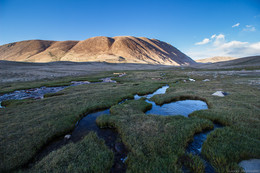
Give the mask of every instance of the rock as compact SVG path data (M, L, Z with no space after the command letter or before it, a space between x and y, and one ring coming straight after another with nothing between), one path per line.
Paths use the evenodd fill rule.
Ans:
M240 166L243 168L246 173L250 173L254 172L255 173L260 172L260 159L253 159L249 160L245 160L240 162L239 165Z
M126 75L125 71L124 73L119 74L119 77L122 77Z
M68 134L67 136L66 134L64 138L68 140L71 138L71 135Z
M102 79L101 79L103 83L116 83L116 81L114 81L110 78L104 78Z
M191 78L189 78L189 81L194 82L195 82L195 80Z
M203 80L204 82L211 81L209 79L205 79Z
M224 97L225 96L222 91L217 91L211 95L215 96Z

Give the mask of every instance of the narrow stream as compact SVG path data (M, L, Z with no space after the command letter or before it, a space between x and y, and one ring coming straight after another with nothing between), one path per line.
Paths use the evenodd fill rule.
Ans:
M120 137L116 131L108 128L104 129L99 128L96 123L96 118L101 115L106 114L110 114L110 109L106 109L94 113L86 114L82 119L78 121L72 133L54 141L49 144L40 151L31 163L28 164L27 167L31 167L35 162L40 160L51 152L60 148L70 142L76 142L80 140L85 136L91 131L96 132L99 137L105 140L105 144L114 152L114 164L112 168L111 167L111 172L126 172L126 166L124 163L127 158L127 149L121 141ZM198 100L188 100L180 101L164 104L161 106L156 105L154 102L147 100L155 95L160 94L165 94L168 87L170 86L167 85L160 88L153 93L143 96L135 95L133 99L137 100L143 97L146 98L146 102L150 103L153 105L151 110L147 110L146 114L167 115L182 115L187 117L190 113L196 110L208 109L207 105L205 102ZM210 169L210 172L214 171L210 164L202 158L200 153L203 142L205 141L207 136L212 130L211 131L207 131L194 135L194 141L187 146L186 152L199 155L205 162L206 167L206 171ZM106 78L103 82L114 82L110 79ZM220 127L216 124L214 129ZM125 100L119 103L119 104L123 103Z
M148 100L150 98L155 95L157 95L155 93L159 94L165 94L166 91L169 86L164 86L152 94L150 94L146 96L141 96L135 95L135 99L137 100L143 97L147 98L145 102L152 104L152 108L144 113L147 114L152 114L166 116L178 115L182 115L186 117L191 113L198 110L203 110L208 109L208 108L207 104L203 101L199 100L185 100L168 103L161 105L156 105L156 103L152 101ZM194 136L193 142L189 143L187 148L186 149L186 153L190 153L194 155L198 155L202 160L204 162L205 168L205 172L208 173L214 173L214 169L208 161L202 157L201 153L202 145L205 141L209 133L210 133L216 129L223 127L219 124L215 124L214 122L214 129L204 131L195 135Z
M106 114L110 114L110 109L106 109L104 110L88 114L78 121L74 129L71 134L67 135L66 134L67 138L60 138L50 143L41 150L35 157L32 162L27 165L27 167L32 167L35 162L40 160L51 152L58 149L67 144L70 142L77 142L79 141L91 131L92 131L96 132L99 137L105 140L105 144L114 152L114 164L112 168L111 167L111 172L126 172L126 166L124 163L127 158L127 150L123 143L121 141L120 137L117 132L113 129L106 128L104 129L99 128L96 123L96 118L101 115ZM150 98L155 95L158 94L164 94L169 86L165 86L161 88L160 88L153 93L143 96L134 95L136 100L142 98L140 97ZM123 100L117 104L122 104L122 103L127 100ZM107 81L112 82L108 79L104 81Z
M45 94L51 93L55 93L64 89L71 86L74 86L86 84L91 84L91 82L87 81L71 81L71 85L66 86L52 87L46 87L44 86L39 88L35 88L23 90L17 90L13 92L0 95L0 108L4 108L1 106L1 102L7 100L19 100L32 98L35 99L41 99L43 98ZM111 79L113 77L106 77L108 78L103 78L102 77L101 82L92 82L95 83L115 83L117 82Z
M193 141L189 143L187 148L186 149L186 153L191 153L193 155L197 155L201 158L204 163L205 167L205 173L213 173L215 172L214 169L209 162L205 159L204 158L201 154L201 152L202 146L205 141L206 140L208 135L213 131L218 128L222 128L223 126L219 124L214 123L214 128L211 130L207 130L202 132L195 135L194 136Z

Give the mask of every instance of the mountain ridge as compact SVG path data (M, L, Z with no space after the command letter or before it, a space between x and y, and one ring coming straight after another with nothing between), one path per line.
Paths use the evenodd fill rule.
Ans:
M196 62L201 63L214 63L228 61L238 59L234 57L217 56L214 56L216 57L212 57L203 59L196 60Z
M151 64L174 65L178 66L181 65L185 65L196 64L196 62L173 46L165 42L155 39L151 39L143 37L123 36L110 37L98 36L99 37L94 37L81 41L61 41L39 40L30 40L11 43L0 46L0 60L33 62L43 62L64 61L87 62L97 62L120 63L132 63Z

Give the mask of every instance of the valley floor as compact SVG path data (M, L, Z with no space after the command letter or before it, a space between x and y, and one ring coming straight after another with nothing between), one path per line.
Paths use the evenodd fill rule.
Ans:
M105 70L101 68L94 73L89 74L83 67L70 66L70 74L64 75L63 71L67 70L64 65L62 70L58 69L52 79L43 75L39 79L37 75L29 79L31 71L21 73L21 77L12 69L16 67L12 65L9 72L7 67L0 71L1 75L0 93L12 92L19 89L34 88L42 86L58 86L69 85L71 81L89 81L96 82L101 78L113 76L117 83L95 83L69 87L42 99L29 99L3 102L4 108L0 109L0 172L20 171L25 172L110 172L113 165L114 157L113 152L105 144L104 140L98 137L96 133L90 133L78 142L71 142L57 150L52 152L40 160L33 160L42 148L55 139L62 138L73 130L77 121L87 114L100 110L110 108L110 115L100 115L95 122L101 128L111 128L117 131L121 141L126 146L128 153L125 162L127 166L126 172L183 172L183 166L194 172L204 172L203 162L199 157L185 153L187 145L193 140L194 134L213 128L213 122L224 126L211 132L202 146L201 155L210 162L216 172L243 171L238 164L241 160L260 159L260 75L258 70L248 71L236 69L234 73L225 73L220 70L213 71L185 68L168 68L160 67L144 69L140 66L134 66L138 69L124 68L114 68ZM199 99L208 103L209 109L196 111L185 117L180 115L174 116L146 115L145 111L151 106L144 99L132 100L135 94L143 95L151 93L166 84L170 86L164 94L154 96L149 99L160 105L174 101L186 99ZM217 91L222 91L228 93L224 98L211 95ZM120 77L113 73L126 72L126 76ZM54 69L50 71L46 70L47 76L53 73ZM117 104L127 98L125 103ZM31 67L39 71L38 67ZM9 74L5 78L3 74ZM30 167L27 163L33 163Z

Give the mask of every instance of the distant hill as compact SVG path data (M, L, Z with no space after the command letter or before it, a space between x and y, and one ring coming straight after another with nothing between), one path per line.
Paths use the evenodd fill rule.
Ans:
M222 68L222 69L229 68L238 68L255 67L260 67L260 56L249 56L251 57L238 58L233 60L221 62L213 63L204 64L200 64L194 65L194 67L205 68L211 69L215 69Z
M81 41L55 41L35 40L31 40L12 43L0 46L0 60L34 62L68 61L81 62L98 62L121 63L131 63L152 64L175 65L185 65L196 64L196 62L186 55L168 43L154 39L150 39L143 37L122 36L114 37L105 37L101 36L91 38Z
M227 61L233 60L238 58L230 57L226 57L216 56L218 57L213 57L209 58L196 60L196 62L201 63L213 63Z

